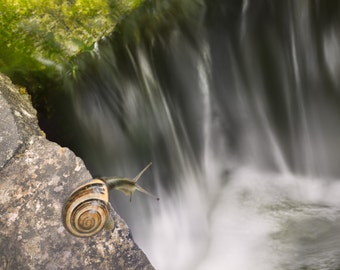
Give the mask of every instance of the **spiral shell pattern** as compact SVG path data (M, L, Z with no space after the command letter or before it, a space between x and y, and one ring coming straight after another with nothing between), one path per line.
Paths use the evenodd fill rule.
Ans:
M107 186L105 182L99 179L95 179L90 182L77 188L70 196L64 205L62 215L64 225L67 230L72 234L79 237L87 237L95 235L103 229L107 224L107 222L112 220L109 202L109 194Z

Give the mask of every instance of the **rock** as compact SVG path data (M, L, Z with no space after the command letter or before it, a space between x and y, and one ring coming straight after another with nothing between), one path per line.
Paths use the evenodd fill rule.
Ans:
M35 111L31 106L29 97L23 90L21 95L18 90L5 75L0 74L0 110L1 114L0 123L0 168L4 166L9 159L17 152L19 152L24 142L33 135L37 135L41 134L38 125Z
M7 78L0 75L0 110L1 118L0 125L1 135L0 147L1 151L0 158L1 164L0 179L0 269L154 269L143 252L139 248L133 240L129 229L124 221L113 211L115 226L112 231L103 231L93 237L85 238L74 237L65 230L61 219L62 205L73 189L89 180L91 176L80 158L76 157L73 152L45 139L38 127L34 109L30 105L27 95L20 95L17 88L13 86Z

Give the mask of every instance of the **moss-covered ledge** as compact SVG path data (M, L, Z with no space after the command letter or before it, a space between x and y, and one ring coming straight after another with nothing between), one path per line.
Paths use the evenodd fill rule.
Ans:
M87 0L46 0L38 1L34 0L30 1L22 0L4 0L0 2L0 71L8 75L14 71L45 70L51 67L51 70L60 69L62 64L68 62L71 57L76 55L81 52L89 49L93 47L94 43L104 36L112 32L120 18L139 6L142 0L95 0L91 1Z
M42 136L36 120L35 111L30 104L27 94L11 84L8 78L0 74L0 154L1 158L0 175L0 269L35 269L119 269L123 270L134 269L154 269L147 258L132 239L130 231L125 222L113 211L115 226L111 231L103 231L93 237L85 238L78 238L73 236L64 229L61 216L63 203L69 195L71 191L92 177L80 158L76 157L73 152L47 140Z

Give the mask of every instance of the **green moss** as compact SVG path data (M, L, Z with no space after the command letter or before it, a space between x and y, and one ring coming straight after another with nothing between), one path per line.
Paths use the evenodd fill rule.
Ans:
M0 5L0 71L5 73L11 76L14 73L21 73L34 70L51 72L60 70L63 63L67 62L71 57L83 51L90 49L97 40L106 35L112 32L120 17L137 7L142 2L140 0L29 0L1 0Z

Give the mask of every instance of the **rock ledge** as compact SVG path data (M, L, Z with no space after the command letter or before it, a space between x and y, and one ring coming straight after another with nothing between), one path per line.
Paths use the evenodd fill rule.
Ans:
M61 211L63 203L73 189L91 179L91 175L85 167L81 159L75 156L73 152L45 139L37 124L36 112L31 105L28 95L20 92L19 88L13 86L8 78L0 74L0 152L0 228L0 269L136 269L154 269L143 252L139 248L133 240L126 224L117 213L113 213L116 227L111 231L104 231L95 236L88 238L78 238L71 235L64 228L61 219Z

